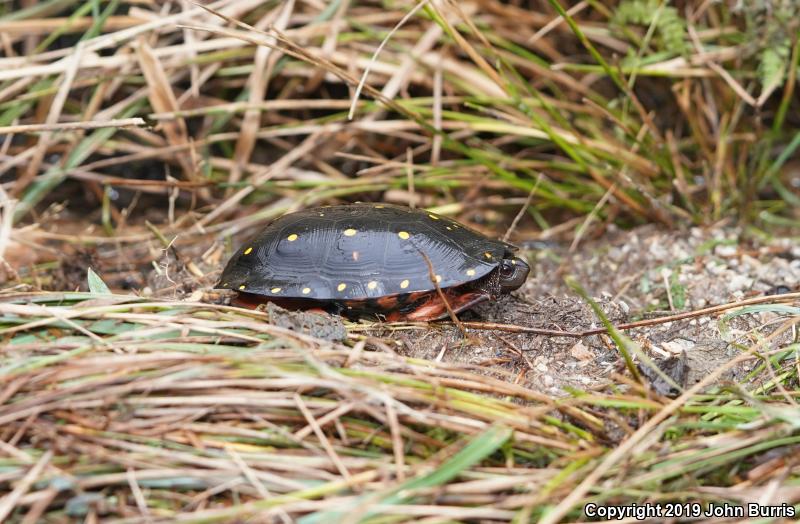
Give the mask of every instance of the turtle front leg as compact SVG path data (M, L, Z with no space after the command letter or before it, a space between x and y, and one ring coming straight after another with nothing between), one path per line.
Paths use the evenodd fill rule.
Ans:
M434 292L406 308L386 313L387 322L425 322L447 318L449 314L447 306L438 293ZM486 294L479 291L460 293L449 293L445 290L445 296L450 307L455 314L475 306L489 298Z

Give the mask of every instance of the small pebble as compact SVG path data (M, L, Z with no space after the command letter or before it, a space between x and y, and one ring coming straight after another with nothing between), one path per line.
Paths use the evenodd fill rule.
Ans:
M581 341L574 344L570 350L570 355L576 359L582 361L589 361L595 359L595 354Z
M730 292L735 292L747 289L751 287L753 283L753 279L745 275L739 274L734 274L728 281L727 287Z

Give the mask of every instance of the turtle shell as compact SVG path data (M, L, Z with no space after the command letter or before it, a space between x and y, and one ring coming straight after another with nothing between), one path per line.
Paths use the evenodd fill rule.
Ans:
M439 288L450 288L480 279L495 270L503 259L516 250L515 246L488 237L448 218L428 211L386 204L350 204L309 209L285 215L275 220L237 251L224 269L217 287L278 299L283 298L345 301L373 299L392 295L435 290L425 256L430 260Z

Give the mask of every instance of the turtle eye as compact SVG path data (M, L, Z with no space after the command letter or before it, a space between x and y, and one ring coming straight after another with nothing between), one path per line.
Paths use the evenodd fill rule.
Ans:
M509 278L513 276L515 270L514 266L510 260L504 259L500 266L500 276L504 278Z

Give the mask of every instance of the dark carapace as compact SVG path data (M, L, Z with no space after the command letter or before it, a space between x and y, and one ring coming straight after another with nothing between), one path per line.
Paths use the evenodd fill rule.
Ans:
M386 204L350 204L309 209L285 215L274 221L237 251L224 269L217 287L239 291L238 305L250 307L269 301L291 308L322 308L328 311L353 316L377 314L389 321L419 321L441 318L449 314L436 288L437 284L454 313L461 311L482 301L519 288L528 276L529 266L514 254L518 248L510 244L489 238L451 219L428 211Z

